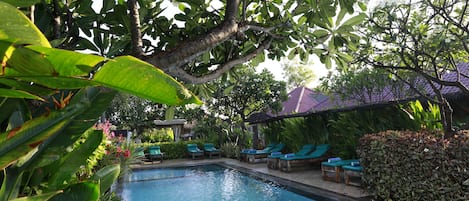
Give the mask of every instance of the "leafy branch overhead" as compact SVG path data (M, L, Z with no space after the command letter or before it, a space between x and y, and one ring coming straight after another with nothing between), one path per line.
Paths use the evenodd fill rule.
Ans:
M95 11L92 7L92 1L69 1L57 4L40 3L35 5L36 23L53 42L54 46L69 49L91 50L107 57L113 57L121 55L134 55L160 68L165 72L187 83L204 83L214 79L236 66L254 59L264 61L267 57L278 60L289 54L299 54L303 60L307 60L310 54L316 54L329 68L333 62L344 67L352 58L343 52L348 49L354 50L359 38L354 31L354 26L358 24L367 16L363 13L355 14L357 3L363 12L365 5L354 0L300 1L291 0L255 1L230 0L223 3L216 1L197 1L192 0L172 2L179 10L169 12L172 8L164 8L165 1L141 0L130 0L128 1L104 1L101 10ZM80 32L84 33L86 37L81 36ZM50 21L55 26L49 26ZM168 14L175 11L174 15Z

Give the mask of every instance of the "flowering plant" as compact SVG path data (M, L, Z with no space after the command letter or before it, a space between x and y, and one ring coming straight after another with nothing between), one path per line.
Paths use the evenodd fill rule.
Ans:
M102 123L96 124L95 129L102 130L106 138L104 142L103 141L104 147L104 154L100 162L102 166L119 163L121 166L121 174L128 170L128 165L132 158L132 153L133 151L131 146L126 142L126 138L122 135L117 135L110 129L114 126L107 120Z

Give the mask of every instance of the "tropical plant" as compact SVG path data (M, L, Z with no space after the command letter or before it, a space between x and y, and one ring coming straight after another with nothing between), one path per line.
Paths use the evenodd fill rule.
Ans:
M441 122L440 110L438 106L438 105L427 102L427 103L426 107L422 106L421 102L417 100L412 102L411 102L401 107L403 111L404 111L408 114L410 119L411 119L419 125L421 129L433 131L436 130L440 130L443 128Z
M174 141L174 134L172 129L170 128L162 128L160 129L147 129L141 136L142 143L143 142L148 142L152 143L159 142L170 142Z
M107 191L119 174L120 168L119 164L106 166L98 170L88 179L78 178L76 174L101 143L103 139L103 132L92 129L92 127L113 98L117 90L133 94L158 102L173 105L189 103L201 103L196 97L175 80L149 64L129 56L118 57L111 59L52 48L48 40L39 30L23 13L7 3L0 1L0 52L2 67L0 75L0 110L0 164L1 174L0 201L18 198L44 200L96 200ZM78 139L82 143L75 143ZM22 2L30 3L35 1Z
M273 112L279 111L281 108L281 102L286 99L286 91L284 82L275 80L272 73L266 70L259 73L256 73L252 68L238 68L231 78L226 80L219 80L215 83L218 87L214 93L212 101L208 101L208 108L210 112L224 116L229 123L236 124L246 133L246 129L245 124L247 117L256 112L271 110Z
M122 129L126 129L137 132L134 134L138 135L142 134L146 128L151 128L154 124L153 120L164 119L167 106L153 102L144 98L124 93L118 93L115 97L106 111L105 116L118 128Z

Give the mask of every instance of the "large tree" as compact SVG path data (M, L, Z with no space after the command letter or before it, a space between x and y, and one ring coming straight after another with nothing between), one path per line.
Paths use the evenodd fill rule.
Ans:
M31 17L57 48L92 50L101 55L111 57L128 54L136 56L160 68L167 73L186 83L204 83L214 79L236 66L251 60L263 61L267 56L272 59L279 59L290 50L305 60L311 54L316 54L329 67L334 59L337 64L344 65L352 59L341 51L347 48L355 49L355 44L359 38L353 31L353 26L359 23L366 15L360 14L350 18L344 17L355 12L358 4L364 11L365 5L354 0L308 0L302 1L290 0L254 1L238 0L216 1L195 0L171 1L180 11L173 16L166 14L162 4L166 2L162 0L132 0L104 1L101 9L97 11L91 7L94 3L90 0L76 1L53 0L49 1L41 1L29 10L34 12Z
M264 69L261 73L257 73L251 68L244 67L236 70L231 75L229 79L219 79L212 83L217 86L211 99L207 100L206 99L207 113L213 116L214 115L225 120L230 125L241 128L242 132L246 133L246 128L245 124L247 117L256 112L272 110L273 112L282 110L282 102L287 99L285 82L275 80L272 74L268 71ZM256 141L256 136L253 137Z
M422 0L420 1L409 1L399 4L389 4L376 8L370 16L368 25L365 30L363 50L359 60L376 68L385 69L404 82L408 82L408 77L419 77L420 83L431 87L430 91L423 90L416 85L409 83L411 87L422 96L426 97L439 105L441 110L441 120L446 133L445 137L450 137L452 132L452 109L442 92L444 86L456 87L465 94L469 95L469 88L460 80L469 78L468 72L462 71L457 65L463 62L468 62L469 54L469 18L468 1L446 0L438 1ZM456 79L446 79L442 76L448 73L456 74ZM434 96L428 96L433 92Z

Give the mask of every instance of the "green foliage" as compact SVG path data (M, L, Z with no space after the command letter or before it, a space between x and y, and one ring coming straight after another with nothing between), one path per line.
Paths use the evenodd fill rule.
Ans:
M357 0L335 0L316 2L290 0L286 1L267 1L254 0L244 2L238 6L240 11L232 14L237 22L241 22L239 34L229 40L224 40L208 50L200 53L197 58L191 58L187 70L192 74L197 76L211 73L212 67L232 61L236 58L249 58L251 64L256 65L267 58L279 60L287 55L291 48L303 61L307 60L310 54L316 54L329 68L334 60L337 65L345 65L351 60L349 56L343 53L343 49L355 49L359 38L353 27L359 24L366 15L358 12L367 10L364 6L357 7ZM92 8L93 3L89 1L77 1L57 4L47 1L36 5L36 16L38 25L48 37L54 39L55 46L70 49L95 51L100 55L105 55L111 58L118 55L131 54L131 24L128 17L129 9L127 4L123 1L103 1L103 6L101 10L97 11ZM175 2L166 8L163 1L139 0L137 5L141 22L140 30L142 34L143 52L148 53L160 53L183 46L188 41L193 40L212 32L228 18L227 13L226 2L221 2L220 9L218 2L214 9L213 1L191 1ZM271 40L270 48L255 54L258 47ZM60 27L57 31L51 24L52 19L61 19ZM171 15L161 14L166 10L180 9L178 13Z
M307 122L312 122L310 118L307 120L303 118L292 118L288 119L285 119L282 125L282 129L279 133L278 141L276 142L281 142L286 144L290 152L295 152L301 149L304 144L324 144L327 140L327 133L324 133L325 130L320 127L315 127L308 124ZM316 118L315 120L319 120L318 125L322 123L320 118Z
M204 140L218 144L222 144L226 142L234 142L243 147L250 146L252 137L250 137L251 133L248 133L245 124L246 119L254 112L265 111L269 110L278 111L281 107L281 102L285 100L286 94L285 83L281 81L276 81L271 73L265 70L259 73L250 68L243 67L230 72L229 77L223 78L209 84L214 88L212 96L205 101L206 108L202 110L198 107L199 112L194 115L197 119L197 124L194 130L196 134Z
M389 107L371 110L365 110L353 111L339 114L334 118L329 120L329 128L330 134L329 138L334 139L331 143L332 151L337 155L344 158L357 158L356 149L359 138L368 133L374 133L391 129L396 130L418 129L416 122L414 122L403 112L396 107L391 106Z
M297 87L303 86L306 87L313 82L316 78L316 76L311 68L309 67L313 65L312 61L307 63L302 62L297 61L293 62L285 62L282 64L282 68L284 72L283 75L286 79L287 87L288 91L289 91Z
M170 142L174 141L174 134L171 128L163 128L161 129L149 129L141 135L141 138L142 142L156 143L157 142Z
M141 147L142 146L147 153L149 147L155 145L159 145L161 150L164 154L164 159L176 159L185 158L187 155L187 144L197 144L200 149L204 148L203 147L203 144L207 142L199 140L193 140L191 141L185 141L173 142L153 143L142 143Z
M121 129L136 130L138 135L142 134L144 128L148 128L154 125L153 120L158 119L164 119L164 114L167 107L164 105L160 104L135 96L127 94L122 93L118 93L113 100L110 105L106 112L106 114L112 123L116 126Z
M427 106L425 108L418 100L413 102L409 103L407 109L404 107L401 108L409 115L409 118L416 122L416 123L420 125L421 129L430 130L441 130L443 127L441 123L440 109L439 109L438 105L427 102Z
M115 175L121 170L115 168L111 171L107 171L111 176L106 176L105 169L96 170L98 174L94 178L104 182L102 187L98 182L90 180L91 174L81 175L80 170L87 162L95 163L99 154L95 156L95 151L102 144L103 132L90 129L115 95L115 89L163 103L175 105L187 103L199 103L201 102L179 83L156 68L135 58L126 56L112 59L51 48L45 36L16 8L0 1L0 12L3 17L0 23L0 56L2 60L2 71L0 75L0 88L2 89L0 105L0 164L2 183L0 187L0 200L27 199L38 199L52 197L51 200L97 200L106 191L99 188L107 188L115 179ZM35 99L34 101L25 98Z
M271 109L278 112L281 108L281 102L286 99L286 92L285 83L282 81L276 81L273 76L273 74L266 70L264 70L260 73L256 73L253 68L240 68L233 73L231 79L225 80L221 79L214 83L217 87L216 91L214 92L212 100L208 101L208 107L210 112L228 117L230 121L239 124L244 121L251 114L255 112Z
M469 186L465 184L469 176L469 171L466 170L469 165L469 131L460 131L452 139L444 139L440 137L442 133L434 133L427 131L414 132L406 131L387 131L368 135L360 139L358 150L361 164L364 168L362 177L365 187L370 194L375 196L376 200L465 200L469 199Z
M283 125L283 122L281 121L276 121L274 122L269 122L262 130L262 132L265 136L264 135L266 144L280 142L281 138L281 133Z
M239 158L239 154L241 150L239 146L235 143L225 142L227 143L222 144L220 148L222 152L225 156L225 157L230 158Z
M363 29L364 37L356 58L360 58L359 66L366 68L374 67L386 70L395 77L409 85L412 90L417 91L426 99L438 104L440 108L443 129L447 138L453 134L452 110L443 94L445 86L454 86L467 95L467 86L458 79L448 80L445 75L449 73L455 74L455 77L466 77L467 73L462 71L457 65L468 62L469 54L468 44L469 30L466 26L469 22L468 2L446 1L421 1L409 3L399 3L393 2L384 4L375 8L370 14L369 19ZM430 96L427 94L435 94Z
M282 121L269 123L262 131L265 135L266 143L275 142L283 142L288 145L289 151L296 151L303 145L307 143L318 144L328 143L332 146L331 152L336 156L344 158L357 158L356 149L359 138L366 134L378 132L391 129L400 130L414 130L419 129L418 123L409 118L409 116L398 107L390 106L371 110L364 110L345 112L333 114L325 114L309 116L305 119L301 118L296 118L286 119Z

